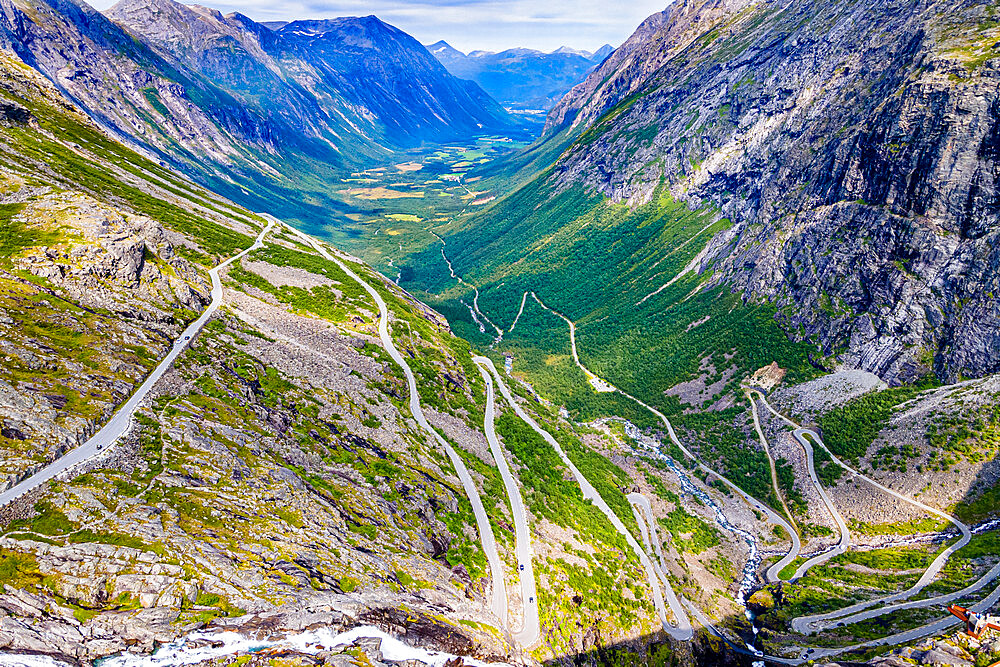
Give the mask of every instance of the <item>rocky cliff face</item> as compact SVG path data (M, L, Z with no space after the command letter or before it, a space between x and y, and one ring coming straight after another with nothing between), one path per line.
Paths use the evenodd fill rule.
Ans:
M232 159L239 139L251 141L267 132L252 119L226 108L225 99L202 82L195 82L170 68L168 64L146 47L133 41L127 34L87 5L69 0L50 3L5 1L0 6L0 46L43 74L99 123L147 150L174 154L179 158L197 152L224 163ZM203 96L201 105L191 103L199 94Z
M897 383L931 371L946 379L1000 371L1000 315L994 297L998 289L997 225L999 209L996 163L1000 138L1000 76L995 45L1000 34L994 8L981 3L878 0L872 3L759 2L680 1L651 18L586 81L575 88L549 115L549 130L575 125L582 134L557 164L555 178L562 184L583 183L618 201L646 202L662 179L691 206L712 206L735 223L734 230L716 238L694 266L711 284L726 283L752 300L773 300L783 308L781 319L789 333L819 342L825 353Z
M0 177L9 193L0 198L0 205L16 202L19 210L11 223L37 229L54 219L60 222L59 236L49 236L49 244L20 251L1 272L0 305L2 312L0 349L7 359L0 381L0 409L3 413L0 449L6 452L0 472L0 488L6 489L90 436L143 379L153 360L168 349L170 339L180 334L186 313L199 312L209 301L210 284L194 265L177 255L164 227L147 217L128 215L79 193L27 187L9 173Z

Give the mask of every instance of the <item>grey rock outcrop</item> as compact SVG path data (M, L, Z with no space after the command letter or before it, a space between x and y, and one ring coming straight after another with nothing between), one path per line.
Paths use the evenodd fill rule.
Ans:
M686 0L654 16L549 115L549 131L572 125L592 129L557 162L555 179L564 187L579 182L618 201L647 202L662 179L690 207L711 206L734 223L732 231L717 236L694 268L715 273L709 282L741 291L747 300L768 300L788 309L781 322L792 335L818 341L824 354L897 383L933 371L946 380L1000 371L1000 316L994 296L1000 292L997 246L1000 203L996 166L1000 148L1000 72L995 30L984 4L962 0L878 0L867 4Z

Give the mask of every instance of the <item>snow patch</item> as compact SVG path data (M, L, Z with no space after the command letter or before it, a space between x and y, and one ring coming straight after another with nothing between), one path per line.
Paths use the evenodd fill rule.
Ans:
M194 632L186 637L165 645L150 655L124 653L97 661L98 667L184 667L223 657L272 649L285 649L313 655L323 651L349 646L360 638L377 638L381 640L381 651L386 661L395 662L414 660L436 667L443 667L446 662L457 657L451 654L412 647L373 626L364 626L336 634L331 630L326 628L289 635L281 639L254 639L235 632ZM462 657L464 663L473 667L510 667L503 663L487 663L472 658ZM24 663L24 667L61 667L65 664L54 661ZM21 663L13 664L21 667Z

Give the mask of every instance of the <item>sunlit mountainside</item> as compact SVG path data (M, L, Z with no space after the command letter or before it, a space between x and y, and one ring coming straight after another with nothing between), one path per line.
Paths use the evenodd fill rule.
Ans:
M997 161L1000 150L1000 20L994 5L968 0L851 2L680 0L646 19L618 48L458 52L443 41L428 46L377 16L268 21L169 0L125 0L102 12L74 0L0 0L0 666L187 665L438 667L497 665L991 665L1000 659L1000 340Z

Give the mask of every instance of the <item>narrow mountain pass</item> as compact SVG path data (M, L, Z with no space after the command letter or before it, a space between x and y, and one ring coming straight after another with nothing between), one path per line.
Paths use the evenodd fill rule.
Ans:
M752 658L755 664L769 664L792 665L812 664L817 660L834 657L848 653L878 647L894 647L913 642L924 638L941 634L959 625L960 621L955 617L949 614L924 625L891 635L857 644L833 648L799 648L799 657L775 656L749 650L721 630L698 608L685 598L684 603L691 611L696 620L713 635L725 642L734 652ZM968 609L977 612L985 612L1000 601L1000 585Z
M505 399L520 419L545 440L556 452L570 471L579 486L584 498L590 500L608 519L614 527L625 539L638 558L644 569L650 586L653 592L653 600L664 631L676 640L690 640L693 636L693 630L687 615L671 587L665 586L668 604L677 622L676 627L668 621L658 574L653 562L622 522L593 486L579 470L550 433L538 425L535 421L516 401L497 371L491 364L490 369L499 388Z
M411 414L420 427L434 439L446 452L453 465L473 508L483 550L487 558L493 584L492 611L505 627L508 616L508 601L501 563L491 525L475 483L460 456L454 449L428 422L421 407L415 376L394 343L388 329L388 308L383 298L371 285L348 267L344 261L328 252L325 247L314 238L285 223L285 227L299 238L307 243L326 259L334 263L371 296L379 310L378 332L382 345L396 364L402 369L407 381Z
M134 414L154 386L175 361L190 345L193 340L221 306L224 292L219 272L252 251L263 246L265 237L276 224L272 220L259 234L252 245L209 270L212 283L211 302L198 318L185 329L170 350L127 401L120 407L109 421L94 435L81 445L69 451L38 472L0 494L0 506L6 505L50 480L66 473L78 465L111 449L131 427Z
M518 566L517 570L520 581L523 616L521 629L513 633L515 639L520 646L530 649L540 641L540 627L530 530L526 511L519 487L506 460L506 456L497 436L495 428L495 393L492 375L497 372L491 360L477 355L473 360L479 368L487 388L487 395L484 422L484 431L499 472L503 480L514 520L515 534L515 550Z
M963 535L962 539L938 555L928 570L912 589L876 600L863 602L832 613L791 619L792 630L801 634L809 634L837 625L845 625L878 617L900 610L938 606L973 595L1000 575L1000 563L973 584L960 591L930 599L893 605L892 603L911 597L931 583L946 563L950 555L966 544L971 537L967 526L941 512L895 492L866 477L833 457L836 462L848 471L893 496L947 519L958 526ZM895 646L939 633L955 625L953 617L946 617L907 631L855 645L828 649L802 649L799 657L766 656L742 647L713 627L706 617L688 599L683 604L708 629L731 645L734 650L752 657L779 664L802 664L808 660L839 655L852 651L879 646ZM618 392L649 410L663 423L672 442L704 472L716 476L750 505L797 539L797 534L782 516L745 492L728 479L706 465L680 442L668 418L658 410L589 371L580 359L576 344L575 325L570 319L547 306L533 291L532 296L540 305L565 321L569 327L573 359L593 387ZM794 435L806 454L812 481L820 489L824 503L838 525L841 537L834 549L811 559L799 567L792 579L798 579L811 568L847 551L851 545L850 533L844 520L816 476L812 445L806 439L807 435L826 450L825 445L814 431L803 429L775 411L769 404L763 394L758 394L761 402L770 412L796 429ZM768 568L765 578L770 584L778 581L778 573L797 558L801 547L800 540L793 538L792 548L780 561ZM648 500L638 493L628 496L638 520L642 518ZM1000 586L974 605L974 609L987 610L1000 599ZM545 433L522 410L518 415L545 437ZM495 377L511 406L516 406L499 377ZM649 557L654 553L653 542L643 531ZM662 576L664 568L653 564L649 558L653 571ZM639 521L641 530L650 525L648 521ZM671 588L667 586L668 597L676 601Z
M1000 563L973 584L958 592L930 599L897 605L888 604L913 595L930 583L945 564L949 556L967 543L971 537L968 527L948 515L893 491L844 464L832 454L814 431L802 428L773 409L763 396L760 400L771 413L796 428L795 436L800 440L808 434L833 457L834 461L850 472L889 494L949 520L961 529L963 535L962 539L941 553L918 583L910 590L877 600L866 602L828 614L795 618L791 620L792 629L801 634L816 632L836 624L847 624L866 620L904 609L940 606L976 593L1000 575ZM800 664L819 657L830 657L856 650L878 646L895 646L939 633L956 624L955 619L950 616L904 632L852 646L827 649L803 649L800 659L763 656L734 645L733 648L748 655L782 664ZM672 442L704 472L713 474L755 508L793 534L791 528L780 515L704 464L680 442L669 420L663 413L619 388L614 389L655 414L665 426ZM1000 586L970 608L985 611L1000 601ZM574 359L590 378L597 378L583 366L576 351L575 326L571 326L571 338ZM845 618L845 614L866 609L876 605L888 605ZM686 601L688 608L693 608L693 603ZM568 318L552 311L568 322ZM611 384L605 380L598 378L601 383ZM696 618L704 616L699 613L695 613Z

